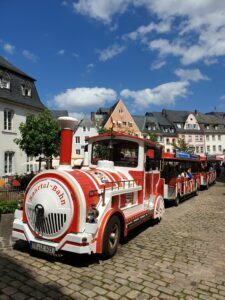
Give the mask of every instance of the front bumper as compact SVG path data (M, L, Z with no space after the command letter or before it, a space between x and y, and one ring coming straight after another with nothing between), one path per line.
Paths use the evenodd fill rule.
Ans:
M80 254L90 254L96 252L96 242L94 238L93 239L93 234L84 232L80 233L70 233L65 235L60 242L56 243L51 241L38 238L34 236L27 223L23 223L22 218L22 211L16 210L15 212L13 225L12 238L18 239L26 241L30 244L33 242L52 247L54 247L56 252L59 251L67 251Z

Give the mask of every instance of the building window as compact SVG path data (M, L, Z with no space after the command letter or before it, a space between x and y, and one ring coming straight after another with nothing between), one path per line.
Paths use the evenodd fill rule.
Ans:
M119 110L119 113L123 113L123 111L121 107Z
M216 130L218 130L218 125L215 125L214 128Z
M201 141L203 141L203 136L201 134L199 137L199 141L203 142Z
M212 140L215 141L215 135L212 135Z
M31 156L27 156L27 173L35 172L34 171L34 158Z
M86 128L87 127L83 126L83 132L86 132Z
M209 129L209 125L205 125L205 129L209 130L207 129Z
M14 158L15 153L12 151L7 151L6 153L5 151L4 162L4 168L5 174L12 174L14 170L13 166Z
M209 154L210 150L210 146L207 146L207 151Z
M188 137L188 142L191 142L192 140L192 136L190 134Z
M127 122L125 121L122 122L124 127L125 126L127 125Z
M0 72L0 88L5 89L10 89L10 78L8 74L9 73L4 72Z
M6 109L5 111L4 109L4 130L8 130L11 131L13 127L13 118L14 112L11 110Z
M119 127L120 127L122 123L121 121L117 121L118 128Z
M204 153L204 150L202 145L200 148L200 152L203 153Z
M218 139L220 142L221 138L221 135L218 135Z
M170 141L168 137L166 140L166 143L167 145L170 144Z
M209 135L206 135L206 141L209 141Z
M197 134L195 137L195 141L199 141L199 136Z
M218 151L221 152L222 152L222 145L219 145L218 147Z
M177 123L177 128L180 128L181 130L182 127L180 123Z
M216 152L216 147L217 146L213 145L213 152Z
M80 155L80 149L76 149L76 154L79 155Z
M31 93L32 95L31 90L31 86L29 82L27 82L22 84L21 83L21 87L22 95L27 97L31 97Z
M133 126L133 123L132 122L128 122L128 126L131 127Z
M196 146L196 153L199 153L199 146Z
M75 137L75 141L78 145L80 142L80 137Z

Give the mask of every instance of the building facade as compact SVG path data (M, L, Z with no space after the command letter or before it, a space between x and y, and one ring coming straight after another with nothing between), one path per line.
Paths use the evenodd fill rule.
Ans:
M25 153L19 149L19 147L15 144L14 139L20 137L19 127L21 123L26 121L27 114L35 114L44 110L45 107L40 100L35 85L35 79L26 74L14 66L2 57L0 57L0 163L0 177L5 176L24 173L34 168L28 163L32 158L27 157Z
M125 105L122 100L118 100L110 109L104 108L99 109L96 113L92 113L92 119L95 123L98 128L103 128L107 130L112 130L116 132L133 135L141 137L142 133Z
M72 156L76 162L76 159L80 159L82 162L84 158L85 146L86 146L88 142L87 141L88 137L98 135L98 132L96 127L93 122L89 119L87 118L85 118L81 120L75 129L73 137Z
M144 117L140 116L134 116L135 120L139 118L139 129L141 125L142 132L148 132L155 133L158 138L158 142L163 145L165 152L173 152L173 142L177 143L178 139L184 139L191 151L197 154L206 154L223 156L225 153L225 118L216 116L213 114L203 114L197 111L192 112L186 111L167 110L163 109L162 112L148 112ZM222 117L224 114L220 113Z

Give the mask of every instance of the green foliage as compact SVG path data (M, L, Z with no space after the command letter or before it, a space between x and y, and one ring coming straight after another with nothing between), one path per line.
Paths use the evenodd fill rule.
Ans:
M110 131L110 130L103 128L98 128L98 134L100 134L109 133Z
M148 136L149 139L154 142L157 142L158 136L156 133L151 132L147 132Z
M60 142L59 135L59 127L56 120L52 116L50 111L46 110L36 115L28 115L25 123L20 123L19 129L21 134L21 138L18 138L14 140L17 145L19 145L20 149L24 151L28 156L32 156L36 157L42 155L43 155L47 158L51 158L53 156L57 156L59 153L59 146Z
M14 213L15 209L17 209L18 205L17 201L0 201L0 214L13 213Z
M187 152L189 151L189 147L188 143L185 142L185 139L181 138L178 138L177 142L173 142L172 144L173 148L178 150L181 151Z

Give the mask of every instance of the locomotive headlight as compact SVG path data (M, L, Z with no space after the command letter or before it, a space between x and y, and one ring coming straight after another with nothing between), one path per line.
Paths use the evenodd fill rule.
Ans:
M87 215L87 222L90 223L95 223L97 218L99 214L99 212L95 206L96 205L91 205L91 207L88 212Z

